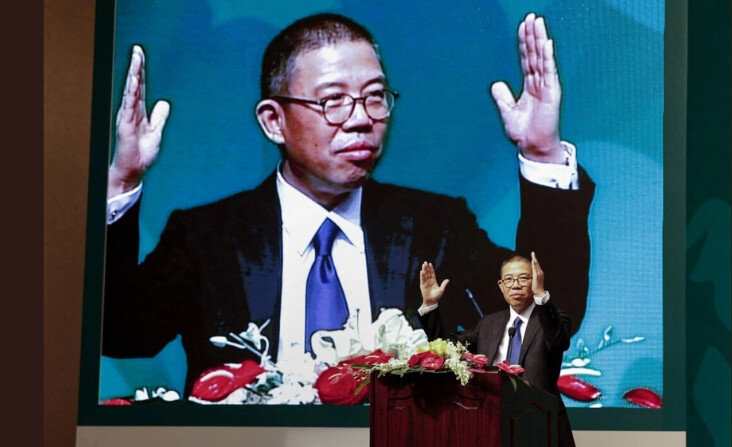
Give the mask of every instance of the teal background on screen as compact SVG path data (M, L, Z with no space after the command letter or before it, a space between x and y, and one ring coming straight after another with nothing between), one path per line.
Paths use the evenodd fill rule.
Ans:
M604 393L597 402L584 403L565 398L566 406L630 407L621 395L631 388L649 388L663 396L663 195L664 1L598 0L517 1L511 0L390 2L364 1L258 2L121 0L117 2L113 111L118 107L132 44L141 44L147 53L147 105L164 98L173 104L159 158L146 176L141 215L141 257L153 249L171 210L205 203L256 185L272 172L279 158L278 150L264 138L254 119L261 55L268 41L286 24L311 12L330 11L348 15L370 28L379 43L389 82L401 94L392 121L385 154L374 176L379 180L464 197L494 242L512 247L519 215L518 166L514 148L503 135L500 120L488 92L491 81L506 80L517 95L521 81L515 35L517 25L529 10L545 16L555 45L563 92L561 136L578 147L578 160L598 185L589 220L592 249L591 278L587 314L567 353L571 357L584 346L591 351L589 366L601 372L601 376L581 377ZM142 386L182 389L185 372L184 354L177 339L153 359L101 359L99 399L129 395ZM631 344L619 343L592 353L609 327L612 339L642 337L643 341Z

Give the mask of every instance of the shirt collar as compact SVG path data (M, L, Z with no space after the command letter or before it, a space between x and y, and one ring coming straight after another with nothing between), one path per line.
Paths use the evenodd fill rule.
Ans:
M332 210L327 210L291 185L285 180L278 166L276 186L281 208L283 230L293 241L298 252L302 255L309 246L317 230L326 218L330 218L342 230L338 238L345 236L345 240L361 252L364 250L363 231L361 227L361 211L362 191L360 187L349 194L347 198Z
M525 327L536 305L533 301L529 307L519 314L513 308L509 307L510 313L509 321L511 325L517 316L521 319L524 326Z

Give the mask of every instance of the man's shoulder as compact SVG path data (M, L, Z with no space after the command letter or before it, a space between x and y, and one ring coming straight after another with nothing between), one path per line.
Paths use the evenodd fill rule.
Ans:
M362 218L366 221L390 222L399 225L409 222L428 232L436 231L441 234L449 227L458 226L470 227L475 226L476 218L469 208L465 199L419 189L391 184L370 181L364 185L362 203Z
M464 198L451 196L446 194L388 183L384 183L373 180L369 180L364 187L364 200L377 200L381 203L396 203L405 206L433 206L437 204L453 204L453 206L465 206L466 202Z
M492 320L498 319L505 318L510 314L510 310L507 308L501 310L487 314L483 317L483 319Z
M278 209L275 183L269 177L260 184L254 188L243 190L209 202L179 210L174 211L175 214L185 219L223 219L231 217L231 215L250 215Z

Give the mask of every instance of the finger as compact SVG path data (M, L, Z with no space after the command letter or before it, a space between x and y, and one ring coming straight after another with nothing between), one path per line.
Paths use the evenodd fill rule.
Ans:
M538 70L538 59L536 45L535 22L535 13L529 13L525 20L524 33L528 62L528 74L535 74Z
M423 265L422 271L421 272L420 277L423 278L425 283L429 283L434 282L434 271L433 267L430 263L426 262Z
M154 106L151 113L150 118L150 126L153 132L161 134L166 123L170 112L170 104L166 101L158 101Z
M537 17L534 22L534 33L536 41L537 46L543 45L543 42L548 39L548 35L545 18L543 17Z
M131 53L130 60L124 92L125 94L130 92L133 90L130 86L130 80L134 78L139 78L139 74L142 64L142 57L140 49L138 46L134 46ZM137 87L133 88L136 90Z
M534 38L534 47L536 54L536 61L535 72L540 77L544 75L544 47L547 37L546 28L544 18L538 16L534 22L533 34ZM541 82L541 79L536 80Z
M439 288L443 293L450 281L449 279L444 279L440 286Z
M140 59L140 67L139 71L140 85L140 99L142 104L146 103L145 102L146 96L146 90L145 73L146 57L144 52L141 46L135 45L133 49L139 55Z
M525 33L526 24L523 20L519 26L517 34L519 50L520 60L521 67L523 76L526 76L530 73L528 52Z
M542 70L543 71L542 82L544 86L551 87L558 86L559 82L558 77L558 71L554 54L554 45L553 40L549 39L544 42Z
M136 105L139 95L139 74L141 63L140 55L133 49L123 91L123 95L121 107L126 112L132 111Z
M135 123L138 100L137 95L137 80L135 76L128 78L127 86L119 109L117 114L116 121L117 127L122 123L128 124L131 123Z
M543 284L543 271L540 265L538 260L533 252L532 253L532 274L534 278L538 281L541 281Z
M137 103L139 116L143 119L147 117L146 100L146 57L144 52L141 46L137 45L133 48L139 56L140 60L140 66L138 74L139 84L139 94L138 92L139 99Z
M496 105L502 116L508 114L516 105L515 99L508 85L504 82L496 82L492 84L490 91Z

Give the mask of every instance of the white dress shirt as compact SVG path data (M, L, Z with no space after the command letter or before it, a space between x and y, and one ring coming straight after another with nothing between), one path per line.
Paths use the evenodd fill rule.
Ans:
M286 182L278 170L277 177L277 190L281 205L282 217L283 266L280 323L280 333L278 361L291 359L295 355L301 356L304 348L305 306L305 293L307 276L314 259L314 251L311 244L312 238L326 217L331 219L341 230L334 243L332 253L333 261L346 297L350 318L356 317L359 335L365 349L372 345L373 337L371 326L372 318L363 232L361 225L361 202L362 192L360 188L352 192L348 199L329 212ZM532 183L560 189L579 189L575 146L569 143L561 142L567 159L565 164L553 164L534 162L518 154L521 175ZM107 199L107 224L112 224L120 218L139 200L142 190L142 183L128 192ZM421 314L433 309L436 305L426 309L420 309Z
M496 357L493 361L494 365L508 359L507 358L507 354L510 338L508 334L508 329L513 326L516 317L520 318L522 322L519 328L522 344L523 342L528 322L536 304L532 303L529 307L519 314L512 308L510 308L510 315L507 323L504 329L504 334L498 348L498 353Z
M332 258L347 301L350 318L356 318L360 341L372 339L368 333L372 320L363 231L361 227L361 188L353 191L347 199L332 210L327 210L287 183L278 170L277 179L277 189L282 211L282 232L283 274L280 319L279 361L301 357L304 351L305 331L305 292L308 273L314 261L315 253L311 242L318 229L326 218L330 218L341 230L333 243Z

